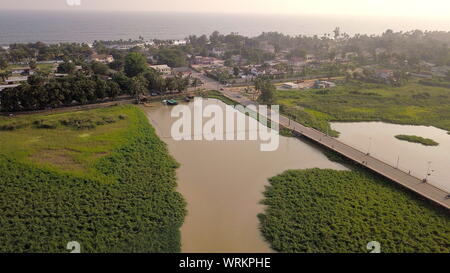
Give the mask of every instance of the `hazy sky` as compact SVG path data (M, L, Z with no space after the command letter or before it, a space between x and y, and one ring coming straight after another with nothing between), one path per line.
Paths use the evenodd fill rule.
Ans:
M94 10L155 11L198 12L251 13L330 14L373 15L419 16L434 17L450 17L450 0L0 0L0 9L73 9ZM79 7L67 5L72 2L82 1Z

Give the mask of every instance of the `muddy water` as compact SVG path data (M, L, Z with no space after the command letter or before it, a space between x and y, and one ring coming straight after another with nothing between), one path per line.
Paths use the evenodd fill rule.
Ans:
M160 137L168 144L170 152L181 165L178 174L179 191L187 201L188 215L181 230L182 240L182 251L190 253L202 252L215 253L232 252L253 252L257 253L272 252L269 246L263 239L259 231L257 214L263 212L264 207L258 203L263 199L263 192L267 183L267 179L289 169L324 168L345 169L341 166L331 162L317 149L297 139L281 137L279 148L273 152L260 152L260 141L175 141L170 137L171 127L175 119L171 118L172 108L159 104L143 108ZM216 104L225 107L224 103L214 100L208 100L206 104ZM192 103L188 105L193 110Z
M398 164L401 169L408 172L410 171L419 178L425 178L429 167L429 181L436 186L450 192L450 136L446 131L433 127L389 124L380 122L357 122L355 123L333 123L331 127L341 133L339 139L348 144L363 151L369 151L374 156L394 166ZM398 140L394 137L401 134L410 135L415 135L435 140L441 145L434 147Z

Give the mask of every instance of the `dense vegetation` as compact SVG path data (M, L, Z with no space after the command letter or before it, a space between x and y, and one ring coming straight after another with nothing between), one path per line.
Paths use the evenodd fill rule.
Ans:
M71 241L79 241L82 252L180 252L180 239L179 230L185 215L185 204L182 198L175 190L176 185L175 170L178 165L168 154L165 144L159 140L144 114L137 107L125 106L82 112L43 116L29 116L11 120L4 118L0 119L1 126L10 129L0 132L0 239L0 252L68 252L65 245Z
M293 117L298 116L297 121L311 120L311 126L326 132L329 121L381 121L402 124L434 126L446 130L450 130L450 89L438 87L426 86L411 82L401 87L394 87L383 84L373 84L358 82L352 82L330 89L299 91L280 91L276 93L276 101L286 113L292 113Z
M440 144L435 141L431 139L421 137L417 136L409 135L399 135L395 136L397 139L406 141L414 143L419 143L426 146L437 146Z
M448 47L450 40L450 32L440 31L424 31L417 30L405 32L395 32L389 29L381 35L364 35L358 34L351 36L336 28L331 35L329 34L309 36L302 35L296 36L285 35L277 32L266 32L255 38L250 38L234 33L223 35L216 31L209 36L188 36L189 45L185 49L189 54L214 55L213 48L221 48L225 50L225 59L230 63L234 62L229 58L235 54L241 54L251 63L262 63L266 60L272 58L269 53L263 54L260 50L263 45L270 45L276 54L284 51L289 51L287 58L303 57L307 54L313 54L323 59L326 58L331 59L344 56L348 53L356 53L355 61L362 65L372 63L400 67L404 66L406 59L409 66L420 69L422 60L440 65L450 64L450 51Z
M125 93L115 81L106 81L99 77L87 77L82 74L78 75L59 79L52 79L48 80L42 77L36 76L31 76L26 84L23 84L15 88L10 88L5 90L0 93L1 111L12 111L33 110L44 109L50 107L54 108L66 105L93 103L106 98L114 99Z
M282 252L300 253L304 252L315 253L358 253L367 252L366 245L373 240L381 243L381 251L386 253L450 252L450 219L447 212L394 185L389 181L361 170L345 171L312 169L308 170L288 171L270 179L270 185L266 190L263 204L267 206L266 213L259 215L262 233L275 250Z
M114 73L110 79L104 75L108 73L108 67L104 64L93 62L88 66L84 67L81 71L75 71L75 64L72 62L65 62L59 65L60 72L70 74L66 77L62 78L52 78L42 73L30 76L28 82L17 87L4 90L0 93L0 111L19 111L45 109L50 107L54 108L76 104L84 104L100 102L106 99L115 100L118 96L123 95L133 96L137 98L141 95L157 92L162 94L175 91L180 92L187 90L191 83L191 78L177 75L171 78L164 78L156 71L148 67L147 62L144 56L138 53L132 52L125 57L124 73L120 72ZM198 85L198 82L193 81L192 85Z

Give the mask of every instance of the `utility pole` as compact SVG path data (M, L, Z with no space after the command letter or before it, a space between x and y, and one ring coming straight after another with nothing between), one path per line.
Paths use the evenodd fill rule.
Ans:
M400 155L399 157L398 155L397 166L396 168L399 169Z
M425 184L428 180L428 177L431 176L431 172L434 170L431 170L431 167L432 161L428 161L428 167L425 179L424 180Z
M369 144L368 151L367 155L370 155L371 151L372 141L372 137L370 137L369 140Z

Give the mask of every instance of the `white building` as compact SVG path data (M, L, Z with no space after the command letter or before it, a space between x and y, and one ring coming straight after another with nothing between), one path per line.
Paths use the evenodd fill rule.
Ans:
M291 82L286 82L288 83L284 83L282 86L282 88L287 89L298 89L299 87L299 85Z
M0 91L2 91L8 88L14 88L20 86L19 84L12 84L8 85L0 85Z
M174 40L173 43L173 45L179 46L180 45L186 45L187 43L187 41L185 40Z
M151 68L163 74L164 75L170 75L172 73L172 69L169 66L165 65L150 65L150 69Z
M91 57L91 61L99 62L104 63L110 63L114 62L114 57L112 55L100 54L93 54Z

